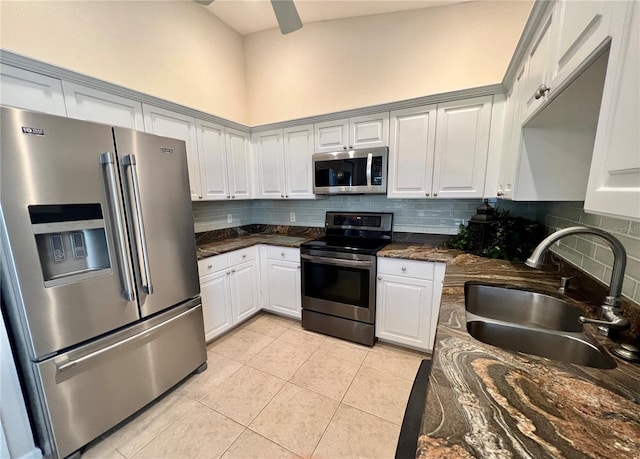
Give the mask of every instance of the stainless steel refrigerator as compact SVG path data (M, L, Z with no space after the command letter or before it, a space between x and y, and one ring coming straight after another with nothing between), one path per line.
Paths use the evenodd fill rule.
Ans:
M195 371L205 368L206 355L185 147L185 142L126 129L1 107L0 181L2 269L2 303L10 332L39 445L46 456L67 456L131 415Z

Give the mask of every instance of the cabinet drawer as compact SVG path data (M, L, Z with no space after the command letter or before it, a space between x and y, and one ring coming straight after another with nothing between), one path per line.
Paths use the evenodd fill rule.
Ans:
M247 261L256 260L256 247L252 246L247 248L234 251L227 254L229 259L229 266L233 266Z
M434 262L429 262L417 261L413 260L395 259L380 257L377 260L377 272L380 274L387 274L406 277L422 279L428 280L432 280L434 275Z
M274 246L267 246L267 256L269 259L280 260L295 262L300 262L300 253L299 249L295 248L289 248Z
M229 267L229 260L227 254L224 254L215 256L202 259L198 263L199 276L202 277L206 275L211 274Z

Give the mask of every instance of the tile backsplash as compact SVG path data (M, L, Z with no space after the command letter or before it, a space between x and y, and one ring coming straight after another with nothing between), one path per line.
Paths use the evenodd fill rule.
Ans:
M483 200L476 199L436 200L388 199L385 196L362 195L358 196L331 196L314 200L262 200L193 202L193 212L196 232L234 227L251 224L260 224L323 227L326 210L394 212L394 231L401 232L447 234L457 234L459 224L466 224ZM584 213L582 202L515 202L504 200L491 202L499 208L510 210L513 214L544 222L549 233L573 225L588 225L611 231L624 244L628 255L626 272L622 294L640 304L640 223L627 220ZM603 241L591 236L571 236L563 239L551 250L575 266L608 285L611 277L612 253ZM291 213L295 213L295 222L291 222ZM232 214L232 222L228 223L228 214Z
M360 196L330 196L313 200L273 200L193 202L193 210L196 232L220 229L254 223L259 224L324 227L325 211L349 211L394 212L394 231L401 232L447 234L456 234L460 224L465 224L483 201L479 199L444 200L411 200L407 199L389 200L386 196L362 195ZM232 214L232 223L227 223L227 215ZM296 222L290 221L293 213Z

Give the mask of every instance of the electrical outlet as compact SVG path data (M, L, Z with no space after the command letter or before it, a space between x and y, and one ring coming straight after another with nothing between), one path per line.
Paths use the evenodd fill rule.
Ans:
M233 219L232 214L227 214L227 223L232 223Z
M290 222L295 222L296 220L295 212L290 212Z

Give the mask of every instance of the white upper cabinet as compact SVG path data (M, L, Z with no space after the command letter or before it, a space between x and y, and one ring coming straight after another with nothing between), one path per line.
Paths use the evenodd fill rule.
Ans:
M554 53L554 77L550 84L552 88L556 87L565 80L589 58L591 54L603 44L607 38L610 31L613 7L615 2L608 0L574 1L558 1L556 15L558 24L557 47Z
M299 199L314 199L312 175L313 173L312 167L313 141L313 126L309 125L283 129L284 155L286 192L284 197Z
M435 145L436 121L436 105L427 106L395 111L391 112L389 171L389 179L387 197L392 198L422 198L430 196L432 187L433 164Z
M529 48L526 57L526 74L524 86L524 95L523 100L524 104L522 116L522 120L526 120L534 112L545 102L554 88L550 87L553 69L553 63L554 57L551 55L554 48L555 16L555 9L551 7L542 22L542 25Z
M235 129L225 128L227 159L229 179L229 190L231 199L250 199L252 196L252 189L251 174L252 169L251 148L249 136L247 133Z
M356 148L363 148L387 146L389 139L389 112L378 114L368 115L342 120L319 123L315 123L315 152L329 152L341 150L348 150Z
M224 128L222 126L196 119L198 145L201 188L203 199L208 200L226 199L230 198L228 181L225 136Z
M184 140L186 144L187 157L191 196L192 200L198 200L203 199L201 187L199 161L198 154L196 120L194 118L149 105L143 103L144 123L146 132L176 139Z
M61 81L57 79L3 64L0 64L0 104L7 106L62 116L67 116Z
M313 129L311 125L302 126L257 133L253 135L253 139L257 168L258 196L267 199L311 199L316 198L312 191L312 163L311 156L313 152Z
M615 6L612 30L620 31L612 38L608 67L603 92L601 109L597 128L585 202L585 211L626 217L640 220L640 136L638 132L640 124L640 5L636 2L615 2Z
M441 104L438 105L433 178L433 196L443 198L470 198L483 197L489 140L492 103L492 96L487 96Z
M144 121L142 103L126 98L72 83L63 81L63 88L67 111L69 117L84 120L144 131Z
M391 124L388 198L470 198L483 196L490 134L492 105L492 95L436 105L425 106L391 112Z

